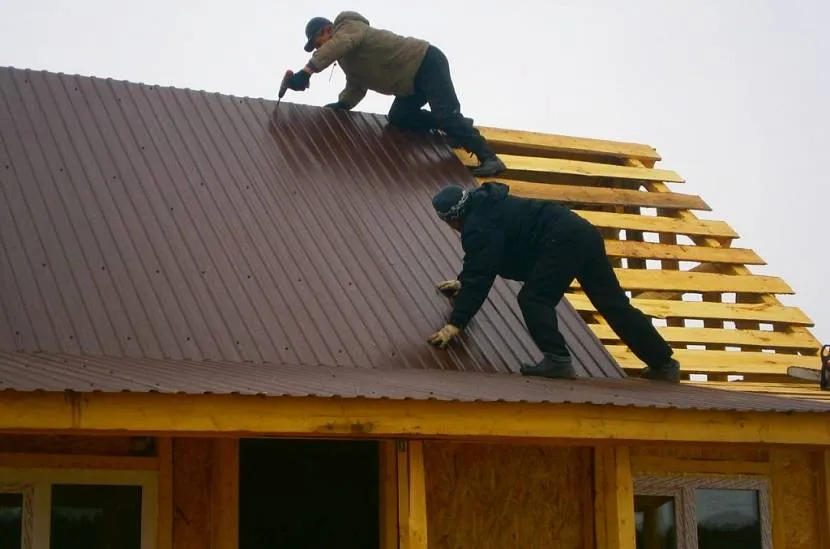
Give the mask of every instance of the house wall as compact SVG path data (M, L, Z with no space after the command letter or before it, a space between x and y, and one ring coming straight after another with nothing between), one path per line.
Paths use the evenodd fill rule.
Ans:
M501 444L440 441L424 441L423 448L427 512L427 536L429 549L488 548L546 546L586 549L595 547L593 449L584 447L507 443ZM238 529L236 441L232 439L116 437L0 434L0 464L7 467L146 469L158 471L158 549L235 549ZM779 447L676 445L636 445L629 448L631 468L635 476L669 474L760 475L770 479L774 549L809 549L830 546L827 499L830 464L829 450Z
M458 549L472 547L487 549L510 547L558 547L570 549L588 549L593 547L593 517L591 451L586 448L530 445L442 442L429 441L424 444L429 549Z
M824 450L810 450L781 447L751 447L724 445L711 446L639 446L631 447L631 465L635 475L658 474L692 474L701 473L717 475L758 475L770 480L773 549L812 549L828 546L827 519L827 501L823 493L825 482Z

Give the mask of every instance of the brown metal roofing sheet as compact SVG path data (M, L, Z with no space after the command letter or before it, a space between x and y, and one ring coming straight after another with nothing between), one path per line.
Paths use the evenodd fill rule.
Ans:
M309 365L204 362L137 358L81 357L72 355L34 354L0 352L0 391L101 392L149 392L195 394L211 393L272 396L407 399L476 402L570 403L695 410L797 412L830 412L830 402L783 398L770 395L751 394L687 385L670 385L637 379L609 379L549 380L510 374L410 369L379 369Z
M540 355L526 333L515 299L517 285L500 280L463 338L448 351L434 350L424 340L446 320L450 304L433 289L436 281L456 276L461 257L457 235L432 215L430 197L447 182L473 186L473 179L448 147L435 138L388 130L383 116L283 103L277 121L272 120L273 101L43 72L0 67L0 349L98 356L263 362L293 364L507 372ZM565 300L558 307L564 333L583 376L624 377L624 373Z

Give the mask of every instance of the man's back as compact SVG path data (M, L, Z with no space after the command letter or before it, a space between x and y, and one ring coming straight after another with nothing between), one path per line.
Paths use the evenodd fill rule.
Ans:
M333 21L334 37L331 42L336 44L329 48L324 45L311 59L316 66L325 66L337 59L349 79L378 93L389 95L407 95L413 92L414 77L429 46L427 41L412 37L402 36L388 30L371 27L369 20L355 11L343 11ZM342 56L331 58L331 51L341 47L345 52ZM342 47L345 42L349 42L348 47Z
M487 234L491 246L502 248L497 252L500 257L498 274L504 278L516 280L525 280L539 253L550 228L557 224L573 222L580 219L563 206L548 201L511 196L507 185L497 182L488 182L482 184L471 197L470 211L465 219L461 235L463 248L467 251L469 242Z

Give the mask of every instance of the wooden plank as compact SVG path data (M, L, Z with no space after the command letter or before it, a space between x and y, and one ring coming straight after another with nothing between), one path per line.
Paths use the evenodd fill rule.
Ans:
M794 355L762 352L674 349L674 357L681 363L681 370L702 373L756 374L785 376L788 367L794 365L806 367L815 367L816 361L816 356ZM607 349L623 368L633 370L638 370L645 366L625 345L606 345Z
M638 475L717 474L740 475L769 475L771 468L769 462L758 462L723 460L675 458L664 456L631 456L631 463L632 471Z
M772 533L772 547L777 548L789 546L786 533L787 514L785 508L787 501L785 488L789 481L787 470L787 453L772 447L770 451L771 470L770 487L770 514Z
M772 383L740 381L684 381L686 384L732 391L765 394L771 394L795 398L801 398L822 401L830 401L830 391L822 391L817 384L787 383L782 383L778 382Z
M684 179L678 174L671 170L664 170L641 167L635 167L565 159L522 156L507 154L498 154L499 158L503 161L508 170L539 172L606 178L623 179L641 181L653 181L679 183L683 183ZM455 149L456 156L465 166L477 166L479 161L465 151ZM491 180L494 178L483 178L482 180Z
M76 455L68 454L44 454L23 452L0 453L0 467L19 468L46 468L63 469L67 468L76 469L130 470L159 470L159 460L155 457L127 456Z
M774 323L808 326L813 326L813 322L799 308L763 303L748 304L738 303L718 303L693 301L663 300L632 298L631 303L650 316L663 319L680 318L696 319L745 320ZM596 309L584 293L566 293L567 300L579 311L596 312Z
M664 290L684 292L732 292L774 294L793 294L793 290L781 279L777 277L760 275L734 275L680 271L615 269L616 274L623 288L627 290ZM579 284L575 279L571 284L572 288L579 288Z
M705 236L717 239L732 239L740 237L726 222L710 220L687 220L669 217L614 213L575 209L575 212L599 228L608 228L630 230L641 230L645 232L682 234L692 236Z
M380 549L398 549L398 499L397 455L396 440L380 440L379 445L379 473L380 477L379 496L379 523Z
M826 413L782 413L764 410L765 404L757 411L659 409L588 404L546 404L511 402L459 402L382 399L298 397L268 397L235 395L93 392L68 396L61 392L4 392L0 404L0 431L48 431L55 434L72 433L120 434L131 433L181 433L187 437L174 440L174 493L179 510L174 528L176 540L210 530L205 524L198 524L202 506L195 504L208 498L204 491L211 479L201 462L209 447L194 436L312 435L321 437L378 438L444 437L489 440L524 438L594 441L621 440L696 443L830 445ZM197 543L177 543L176 547L209 547L211 538L200 536ZM702 353L708 363L715 351ZM192 495L190 502L179 498L182 494ZM746 358L750 353L728 353ZM660 392L659 382L653 388ZM182 451L190 446L193 452Z
M818 474L819 480L817 488L818 493L817 496L819 501L818 510L818 523L820 534L821 549L830 549L830 450L825 448L818 452Z
M212 440L211 488L211 516L212 542L211 549L237 549L239 534L239 438L219 438Z
M678 193L653 193L637 190L602 187L541 183L511 179L499 179L499 181L509 186L511 194L523 197L555 201L559 203L616 206L652 207L656 208L700 210L710 211L711 209L700 196ZM475 178L479 184L491 180L487 178Z
M637 143L589 138L534 132L528 132L488 127L476 127L494 149L503 145L518 146L526 149L527 153L531 153L535 151L556 152L572 152L605 155L615 158L634 158L650 161L660 161L661 157L654 148L648 145Z
M423 448L423 442L419 440L399 441L397 464L399 509L398 519L399 525L399 549L428 549L425 471Z
M594 447L595 477L596 539L597 547L604 549L635 549L634 501L634 486L631 468L629 447L623 446L615 447Z
M651 259L658 259L714 263L766 265L765 261L756 254L753 250L741 248L713 248L701 246L640 242L625 240L606 240L606 250L609 255L615 257L621 257Z
M695 344L706 345L715 344L733 346L751 346L775 349L787 349L812 350L820 347L818 340L810 334L790 334L782 332L755 330L748 330L717 328L677 327L661 326L656 329L669 343L684 344ZM604 342L619 341L618 337L609 326L594 324L588 325L598 338Z
M172 438L167 436L156 437L158 464L158 514L157 549L173 549L174 496L173 491L173 445Z

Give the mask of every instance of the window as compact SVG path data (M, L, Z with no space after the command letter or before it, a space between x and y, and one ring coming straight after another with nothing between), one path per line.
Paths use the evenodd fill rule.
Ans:
M79 546L88 549L154 549L156 545L156 511L157 475L151 471L115 471L59 469L0 469L0 549L74 549Z
M753 477L730 477L686 475L673 477L644 477L635 479L635 521L637 549L719 549L725 547L732 549L771 549L768 484L765 479Z

